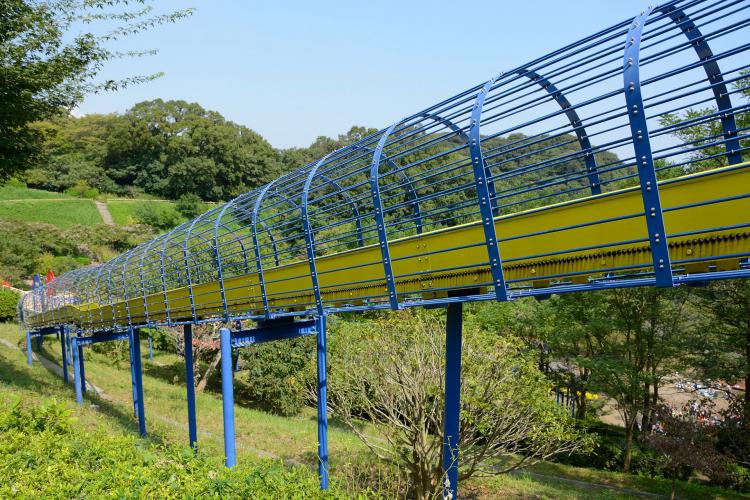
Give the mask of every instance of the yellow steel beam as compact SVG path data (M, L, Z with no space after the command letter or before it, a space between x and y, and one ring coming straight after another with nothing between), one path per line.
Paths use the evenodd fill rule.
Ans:
M632 188L495 218L506 280L540 286L564 279L581 282L616 268L648 269L652 265L640 189ZM750 238L747 227L732 228L750 223L750 176L750 163L661 182L659 187L669 241L669 250L673 265L691 272L708 270L709 264L727 270L738 265L738 255L750 253ZM483 229L479 221L395 240L389 243L398 293L419 295L427 298L444 296L449 289L487 289L490 279ZM316 258L322 296L327 306L383 299L386 294L384 275L379 246L373 245ZM128 309L133 324L144 324L146 320L143 296L124 303L69 305L55 311L26 318L30 326L70 322L86 327L105 328L114 324L128 325ZM305 310L313 304L312 287L307 260L301 260L264 270L270 307L286 310ZM225 292L230 314L262 314L263 310L257 272L224 280ZM192 285L196 314L203 318L224 314L219 282ZM188 288L177 288L166 293L171 321L192 318L192 311ZM149 321L154 322L166 321L164 293L156 293L145 297Z

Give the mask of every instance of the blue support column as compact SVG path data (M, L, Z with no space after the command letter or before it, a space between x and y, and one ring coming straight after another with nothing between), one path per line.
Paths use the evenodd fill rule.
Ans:
M184 325L184 331L185 353L186 379L187 397L188 424L189 430L189 439L191 448L195 448L197 443L197 429L196 420L195 397L195 383L194 376L193 355L192 332L192 325Z
M60 328L60 338L61 346L62 362L63 378L65 383L67 384L69 380L68 373L68 358L66 350L66 340L68 333L68 326L64 326Z
M443 459L443 468L445 475L443 491L443 498L457 498L459 441L460 403L462 328L462 303L453 303L448 306L447 311L446 334L446 368L444 428Z
M138 413L138 399L136 387L136 381L134 348L135 336L135 330L131 327L128 332L129 349L129 353L131 376L131 384L133 400L133 407L134 415L137 419Z
M79 353L77 342L77 338L73 337L71 340L72 351L73 353L74 383L77 404L82 405L83 403L83 394L81 382L81 373L80 368L81 366L78 359Z
M66 341L66 346L68 355L68 359L71 363L73 361L72 344L72 336L70 335L71 331L68 331L68 335Z
M139 428L139 432L141 436L145 436L146 432L144 406L143 395L142 376L141 357L139 337L139 332L135 329L132 336L133 340L133 364L136 384L135 385L137 401L137 413Z
M80 381L80 386L81 390L85 395L86 389L85 365L84 363L83 346L80 342L76 341L77 355L79 367Z
M152 337L150 334L148 338L149 352L149 362L152 363L153 361L153 352L152 341Z
M228 328L220 328L221 357L222 397L223 406L224 434L225 462L226 467L231 468L236 464L234 417L233 378L232 359L231 332Z
M27 362L29 366L31 366L33 361L31 335L30 331L26 331L26 342L27 358Z
M318 395L317 409L318 417L318 439L319 443L318 452L318 468L321 490L328 490L329 480L328 439L327 404L327 376L326 353L326 330L327 320L325 315L316 318L317 342L317 373Z

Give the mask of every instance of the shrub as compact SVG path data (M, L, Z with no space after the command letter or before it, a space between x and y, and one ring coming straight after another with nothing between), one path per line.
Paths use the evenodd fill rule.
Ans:
M282 462L268 460L227 469L218 460L185 448L156 445L129 435L121 435L104 426L84 431L71 424L68 410L63 405L53 402L34 408L25 408L17 402L10 409L0 409L0 498L302 498L346 498L335 487L327 492L320 492L315 473L303 467L286 467Z
M172 228L179 224L181 219L180 214L171 206L160 207L153 203L144 203L136 207L135 214L136 219L139 223L147 225L159 230L167 230Z
M176 203L176 209L180 214L189 219L191 219L197 216L203 212L203 209L201 205L201 199L196 195L192 193L188 193L181 196Z
M69 188L65 190L65 194L79 198L94 199L98 197L100 193L97 189L90 186L86 181L82 180L78 180L74 185Z
M237 375L237 397L247 397L266 409L281 415L294 415L300 412L307 396L306 369L314 357L315 340L312 336L282 342L273 342L255 345L250 348L240 350L243 372Z
M6 321L13 320L16 316L16 309L20 296L15 292L4 288L0 288L0 321Z

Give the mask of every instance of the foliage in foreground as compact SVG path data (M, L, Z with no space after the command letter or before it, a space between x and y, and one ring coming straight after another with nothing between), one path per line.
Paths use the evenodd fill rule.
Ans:
M103 430L85 432L72 425L69 413L62 404L51 402L41 406L26 408L19 403L0 412L0 497L31 497L82 498L93 497L140 498L144 497L163 498L205 497L238 498L344 498L335 491L325 494L319 492L316 474L302 467L287 468L281 462L265 461L250 465L240 465L229 471L216 461L184 448L159 446L128 436L106 434Z
M442 486L443 477L442 464L445 380L445 319L436 311L404 311L373 320L344 323L336 329L332 346L329 401L333 410L381 461L401 466L409 476L417 498L433 498ZM549 397L551 385L537 368L534 356L525 354L513 337L500 337L468 326L464 331L462 365L459 479L503 473L588 446L588 438L580 431L562 408ZM361 423L363 417L375 423L380 431L377 436L363 430Z

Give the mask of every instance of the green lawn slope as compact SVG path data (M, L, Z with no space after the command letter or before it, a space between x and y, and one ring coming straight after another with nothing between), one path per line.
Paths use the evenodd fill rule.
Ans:
M153 364L148 361L147 343L143 343L144 397L148 439L137 438L137 423L133 416L132 393L126 343L121 346L123 353L120 363L86 348L86 378L103 392L101 397L89 390L82 407L75 406L72 388L36 361L31 368L25 364L24 336L16 324L0 324L0 478L0 498L40 496L73 497L191 497L200 496L264 498L317 497L316 459L317 443L315 410L309 409L295 417L283 417L245 406L235 406L238 468L229 473L221 465L223 455L222 406L220 394L209 390L197 396L199 455L195 460L185 446L188 438L183 360L172 353L155 351ZM526 473L468 480L460 484L463 494L473 498L632 499L629 489L668 496L671 484L667 481L554 464L540 464ZM374 459L354 435L332 418L329 428L331 471L334 496L357 497L370 485L388 498L395 479L372 476ZM743 498L725 490L682 482L678 484L677 495L682 498ZM17 427L2 431L3 422L18 400L24 417L43 421L33 430ZM44 414L59 412L58 404L49 409L51 400L57 400L74 420L63 433L47 427ZM40 354L60 365L59 341L49 336Z

